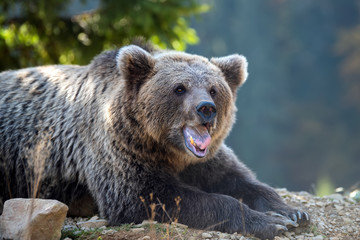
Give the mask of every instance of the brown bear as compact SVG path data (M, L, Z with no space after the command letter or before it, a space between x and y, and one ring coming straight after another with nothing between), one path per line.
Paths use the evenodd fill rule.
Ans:
M155 51L130 44L118 50L104 52L98 56L87 66L44 66L0 73L0 197L4 200L15 197L29 197L29 180L42 168L37 197L57 199L71 205L74 200L87 196L93 198L101 216L107 219L111 225L140 222L148 217L147 208L152 201L156 203L155 220L163 221L163 203L168 216L175 216L179 222L195 228L252 234L261 238L272 238L280 232L287 230L287 226L296 226L309 221L309 216L306 212L287 206L272 188L258 181L253 174L223 142L234 123L236 109L235 102L238 87L244 83L247 77L247 60L238 54L211 59L175 51ZM37 163L39 158L28 152L37 148L42 137L47 141L46 150L37 151L44 154L43 164Z

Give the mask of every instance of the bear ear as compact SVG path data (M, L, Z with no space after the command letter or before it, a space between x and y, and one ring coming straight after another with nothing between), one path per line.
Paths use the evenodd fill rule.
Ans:
M137 46L133 45L129 45L120 49L117 55L117 65L120 69L121 75L126 79L128 88L138 91L146 79L152 74L155 63L155 61L152 56L148 52L141 48Z
M237 88L243 84L246 80L248 75L247 69L248 65L246 58L242 55L234 54L235 55L224 56L226 57L215 58L211 58L210 62L220 68L220 69L223 73L225 78L234 94L236 93Z

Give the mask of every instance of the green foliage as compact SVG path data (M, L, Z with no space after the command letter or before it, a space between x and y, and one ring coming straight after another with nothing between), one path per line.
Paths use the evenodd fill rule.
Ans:
M179 50L184 50L187 44L196 44L198 40L195 30L189 27L188 22L190 17L208 10L208 5L199 4L197 0L184 0L180 1L174 0L100 0L96 1L82 0L78 1L62 0L40 0L36 1L7 0L0 2L0 53L2 57L0 61L0 70L38 65L59 63L64 64L86 64L95 55L104 50L131 43L132 39L139 37L150 40L161 47L173 48Z
M314 224L313 224L309 226L311 232L316 236L320 235L321 233L317 226Z
M88 229L84 230L84 229L75 228L73 229L65 229L67 230L62 229L61 233L61 237L60 239L62 240L66 238L77 239L81 240L82 239L96 239L98 240L103 238L100 236L102 232L103 231L107 229L100 228ZM120 230L125 230L125 228L119 227L117 228L106 228L109 229L114 229L119 231Z
M335 189L329 177L325 176L323 176L319 178L317 182L315 192L316 190L316 195L321 197L324 196L329 195L334 193L334 189Z
M86 237L90 237L94 238L101 233L102 229L83 230L77 229L71 229L69 230L62 230L61 233L61 239L69 238L74 239L83 239L86 235Z
M128 224L123 224L117 227L114 227L112 228L118 231L129 231L133 228L134 224L132 223Z

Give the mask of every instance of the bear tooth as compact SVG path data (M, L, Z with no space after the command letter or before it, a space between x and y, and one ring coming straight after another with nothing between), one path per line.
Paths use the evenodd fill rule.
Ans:
M190 141L191 145L195 146L195 145L194 141L191 135L190 137Z

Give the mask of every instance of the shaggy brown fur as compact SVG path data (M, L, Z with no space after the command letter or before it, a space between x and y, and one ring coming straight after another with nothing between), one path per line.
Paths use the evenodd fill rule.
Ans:
M70 205L75 199L92 196L102 216L108 219L111 225L134 222L138 223L147 217L141 197L150 205L150 193L164 205L170 217L178 214L178 221L195 228L209 228L222 231L250 233L262 238L272 238L289 225L309 221L307 213L295 210L285 204L272 188L258 181L223 142L235 121L235 101L237 88L247 79L247 61L242 55L233 55L209 60L203 57L174 51L159 51L149 52L139 47L131 45L116 51L103 52L87 66L44 66L0 73L0 196L5 200L11 197L28 197L30 193L28 183L34 172L32 158L26 153L35 147L36 139L45 134L50 137L49 155L46 160L38 197L55 198ZM180 213L174 199L177 195L181 197ZM162 209L158 206L156 220L162 220Z

